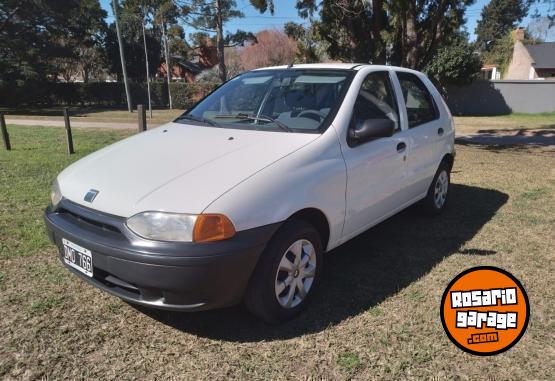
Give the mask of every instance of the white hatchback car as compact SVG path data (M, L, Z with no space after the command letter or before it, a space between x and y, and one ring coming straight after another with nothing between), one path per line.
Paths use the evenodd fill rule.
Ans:
M324 252L332 249L418 201L427 212L437 214L445 208L455 153L453 118L438 91L422 73L402 68L361 64L318 64L265 68L241 74L221 86L173 122L129 138L91 154L62 171L53 185L52 204L44 213L49 235L59 248L61 260L72 272L94 285L129 302L163 309L192 311L232 305L243 300L253 313L269 323L289 319L305 308L321 280Z

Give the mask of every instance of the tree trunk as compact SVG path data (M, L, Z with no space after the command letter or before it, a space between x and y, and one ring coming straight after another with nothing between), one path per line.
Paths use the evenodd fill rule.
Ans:
M115 21L118 40L121 61L123 77L124 77L124 83L126 94L128 107L128 111L132 113L132 104L130 91L129 87L127 74L126 67L123 44L120 30L119 26L118 15L118 9L119 5L117 0L112 0L114 16Z
M172 72L172 68L170 60L169 51L168 41L167 37L166 26L165 21L162 26L163 37L164 41L165 53L166 68L167 80L168 92L169 104L169 108L171 109L173 108L171 92L170 87L170 83Z
M431 26L427 32L427 38L421 42L421 48L423 52L417 69L420 70L424 68L432 58L436 51L438 44L441 40L443 36L443 32L444 28L442 26L446 9L447 11L448 1L446 0L441 0L436 11L434 16L432 20Z
M416 0L408 0L408 7L406 17L406 27L404 39L406 46L406 50L403 58L403 62L404 66L411 68L416 68L418 61L418 37L416 27L417 19L416 4Z
M149 66L148 53L146 41L145 26L145 21L143 16L142 25L142 29L144 48L145 55L146 71L147 90L148 94L148 102L150 118L152 118L152 111L151 94L150 81L149 70Z
M221 0L215 0L216 8L216 35L217 53L219 65L218 64L220 80L224 83L227 79L227 69L225 64L224 51L223 28L223 22L222 11Z
M381 32L384 28L384 24L385 14L383 7L383 0L372 0L372 40L374 47L373 64L386 64L386 47L385 42L381 36Z

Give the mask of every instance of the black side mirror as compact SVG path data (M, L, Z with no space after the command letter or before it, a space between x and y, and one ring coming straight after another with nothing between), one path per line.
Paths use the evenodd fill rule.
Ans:
M378 138L391 137L393 134L395 129L395 125L394 121L388 118L382 119L368 119L364 121L358 126L354 126L349 129L349 143L354 146Z

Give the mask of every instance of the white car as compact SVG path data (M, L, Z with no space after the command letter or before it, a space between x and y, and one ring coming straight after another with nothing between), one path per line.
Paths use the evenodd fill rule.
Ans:
M306 307L321 281L324 254L412 204L420 202L424 210L435 215L445 208L455 153L453 119L439 92L423 74L402 68L361 64L314 64L266 68L248 72L231 79L172 122L108 146L72 164L57 177L45 218L51 240L59 247L61 260L72 272L96 286L131 303L165 309L190 311L228 306L244 301L251 312L269 323L289 319Z

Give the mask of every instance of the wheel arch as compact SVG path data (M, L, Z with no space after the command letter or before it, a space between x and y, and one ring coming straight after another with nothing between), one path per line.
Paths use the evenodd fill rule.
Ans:
M323 250L326 251L329 243L330 233L330 225L328 219L324 213L319 209L310 207L312 208L305 208L298 211L291 215L286 221L297 219L301 219L313 225L321 237Z
M441 161L440 165L444 163L448 165L449 171L449 173L452 169L454 164L454 155L450 153L446 153L443 157Z

